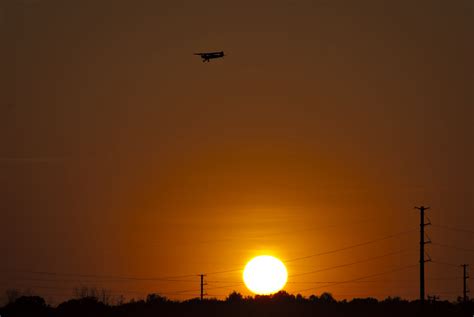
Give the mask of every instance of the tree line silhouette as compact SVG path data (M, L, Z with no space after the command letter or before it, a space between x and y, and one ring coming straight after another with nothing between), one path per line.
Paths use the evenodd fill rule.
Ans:
M113 304L110 303L110 292L103 290L99 291L92 289L83 288L75 290L76 298L68 300L55 307L48 305L42 297L29 295L10 298L8 303L0 309L0 317L80 317L88 316L95 317L129 317L174 316L178 317L191 316L213 317L222 316L238 317L242 316L255 317L279 316L283 317L292 316L320 316L324 317L361 316L367 317L384 316L402 316L406 317L415 316L472 316L474 311L474 301L462 302L459 298L457 302L441 301L437 297L432 297L426 300L422 310L419 301L406 300L399 297L389 297L380 301L374 298L357 298L338 301L329 293L304 297L300 294L294 295L283 291L267 296L244 296L234 291L224 300L213 299L213 298L201 300L197 298L181 301L171 300L158 294L151 293L143 300L131 300L127 302L122 299L117 301Z

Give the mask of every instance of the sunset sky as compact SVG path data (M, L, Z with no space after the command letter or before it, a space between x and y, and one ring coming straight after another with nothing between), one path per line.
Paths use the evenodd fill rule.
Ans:
M331 0L193 1L1 0L0 5L0 294L9 288L28 289L54 303L72 297L72 288L83 285L109 288L116 294L139 298L154 291L179 300L199 296L199 274L206 274L208 295L223 298L233 290L251 295L242 283L241 270L254 255L271 254L285 261L290 276L285 291L307 295L330 291L336 298L400 296L413 299L418 297L419 212L413 206L432 206L427 213L433 225L426 230L433 243L425 248L434 262L426 264L426 293L452 299L462 294L462 270L457 265L474 262L474 4L473 0L369 0L355 1ZM204 64L193 52L224 50L227 57ZM385 272L389 273L334 285L320 283L348 281Z

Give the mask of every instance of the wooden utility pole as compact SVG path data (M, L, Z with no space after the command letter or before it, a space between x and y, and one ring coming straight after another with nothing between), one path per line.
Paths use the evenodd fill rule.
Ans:
M202 301L204 297L205 293L204 295L204 287L205 283L204 282L204 278L205 274L200 274L200 300Z
M469 277L467 273L467 267L470 265L466 264L464 264L462 265L463 269L463 302L466 303L467 303L468 299L468 295L469 291L467 287L467 280Z
M422 206L420 207L416 207L414 208L420 210L420 250L419 255L420 271L419 275L420 279L420 302L423 306L425 298L425 276L424 265L426 261L425 258L425 253L424 248L425 244L431 242L429 241L425 242L425 235L424 230L425 226L429 225L431 223L425 223L425 211L431 208Z

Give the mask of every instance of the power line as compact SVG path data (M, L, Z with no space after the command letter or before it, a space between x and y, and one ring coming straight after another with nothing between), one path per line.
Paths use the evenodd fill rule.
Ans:
M29 285L29 286L32 290L37 289L57 290L64 291L68 291L73 292L75 288L57 287L53 286L35 285ZM154 292L147 291L129 290L113 290L105 289L109 292L111 293L122 294L120 293L129 294L149 294ZM162 295L183 295L183 293L196 292L196 289L188 290L177 291L163 292L155 292Z
M415 228L411 230L403 231L376 239L352 245L347 246L345 247L327 251L313 254L301 257L293 258L282 261L285 263L293 262L310 258L320 256L331 254L348 250L354 248L376 243L382 241L386 240L405 234L416 231ZM211 272L207 272L208 275L214 274L233 273L231 272L243 271L240 267L239 269L234 269L222 271Z
M319 272L345 267L356 264L368 262L377 259L386 257L391 255L400 254L407 251L401 250L400 251L394 252L389 253L359 261L331 267L329 267L319 270L303 273L290 275L289 277L293 277L312 273ZM340 281L315 281L313 282L289 282L288 284L332 284L334 285L343 283ZM244 285L243 281L235 284L208 288L208 290L217 289L224 289ZM360 281L358 280L364 278L360 278L356 280L351 280L351 282L358 283L364 283L387 282L383 280ZM459 279L459 278L434 278L428 280L450 280ZM232 282L226 281L212 281L215 283L230 283ZM373 276L378 276L378 275L390 273L391 272L386 272L378 274L368 276L370 277ZM394 281L399 281L398 279Z
M235 280L231 281L230 280L226 281L222 280L208 280L206 281L210 284L215 284L213 283L220 284L234 284L236 283Z
M386 293L382 295L383 294L378 293L372 294L374 293L369 294L353 293L345 294L347 293L342 294L338 293L332 294L337 297L350 296L375 296L379 297L386 296L391 296L391 294ZM431 293L438 294L456 294L459 292L455 291L434 291ZM414 294L418 291L415 289L413 290L404 290L405 292L408 291L410 295L411 294Z
M123 280L146 281L182 282L191 282L195 280L184 280L183 278L195 277L195 274L191 274L157 277L139 277L115 275L86 274L72 273L66 273L46 271L18 270L3 270L3 271L32 274L41 275L60 276L64 276L84 278L106 279L111 280ZM375 243L393 238L405 234L410 233L415 231L415 229L399 232L394 234L352 245L341 248L313 254L301 257L288 259L283 262L292 262L314 257L335 253ZM234 268L234 269L206 272L207 275L213 275L237 272L242 271L242 268Z
M140 277L117 275L84 274L70 273L65 273L46 271L15 270L12 272L61 277L74 277L88 279L95 279L109 281L143 281L166 282L195 282L195 279L185 279L196 276L193 274L156 277ZM376 239L371 240L356 244L345 246L347 247L340 248L296 258L286 260L285 262L290 262L297 261L319 256L336 253L386 240L415 231L414 229L396 233ZM367 262L392 255L406 252L402 250L402 251L393 252L355 262L324 268L319 270L292 275L293 276L304 275L329 270ZM236 268L236 269L208 272L205 274L222 274L242 271L242 268ZM241 282L237 284L207 288L210 289L228 288L244 284ZM175 293L168 293L174 295L197 291L193 289L191 290L176 291ZM348 281L333 283L336 284L347 283ZM58 282L58 280L49 280L54 282ZM201 288L201 293L203 293L203 288ZM378 274L369 276L377 276ZM381 273L386 274L387 272Z
M41 278L37 278L21 276L22 277L16 277L12 279L17 280L25 280L29 281L48 282L76 283L120 283L124 282L126 283L131 281L138 282L142 281L145 282L165 282L163 283L170 282L182 282L184 283L195 282L195 280L172 280L174 279L166 280L155 280L141 279L137 280L133 279L134 280L126 279L105 279L101 278L97 279L73 279Z
M403 231L397 233L382 237L377 239L371 240L337 249L327 251L313 254L301 257L293 258L284 260L283 263L293 262L310 258L320 256L336 253L363 246L372 244L399 236L416 231L416 229L409 230ZM244 270L241 268L233 268L235 269L224 270L218 271L206 272L207 275L215 275L229 273L240 272Z
M436 228L444 229L445 230L457 232L464 233L474 234L474 231L465 229L458 228L450 226L441 225L433 224L432 226Z
M431 262L437 264L439 264L449 266L458 268L459 266L458 264L454 264L450 263L432 260Z
M372 261L394 255L406 253L412 251L400 250L398 251L392 252L372 257L362 260L344 264L328 267L312 271L301 273L289 275L289 277L293 277L311 274L325 271L332 270L344 267L346 267L362 263L366 263ZM218 283L234 283L230 281L220 281L216 280L218 281L209 281L207 282Z
M359 261L331 267L329 267L322 269L314 271L297 274L290 275L289 277L293 277L303 275L319 272L345 267L361 263L364 263L389 256L404 253L407 251L402 250L394 252L388 253L378 256L373 257ZM231 285L227 285L207 288L209 290L230 288L243 285L244 284L243 282L239 282ZM232 282L226 281L213 281L213 283L230 283ZM341 282L314 282L317 283L330 283L337 284Z
M188 279L184 280L181 278L193 277L196 275L181 275L162 277L138 277L114 275L83 274L67 273L61 273L46 271L35 271L17 270L14 272L53 276L57 276L59 277L64 276L84 278L88 279L93 278L105 280L128 281L151 281L174 282L194 282L195 280ZM304 257L291 259L286 262L288 262L300 260L304 258L308 258L322 255L335 253L362 246L374 243L388 239L414 231L415 230L410 230L401 232L380 238L353 245L316 254L314 254ZM299 275L311 274L320 271L324 271L366 262L380 258L403 252L402 250L363 260L318 270L304 273ZM240 267L239 269L225 270L210 272L206 274L221 274L233 272L242 271ZM224 288L228 288L241 285L244 283L242 282L236 284L209 288L211 289ZM190 290L179 291L171 294L182 294L188 292L193 292L196 290ZM54 282L58 280L50 280Z
M289 259L288 259L283 262L286 262L284 263L297 261L306 259L319 256L331 254L363 246L372 244L399 236L416 231L416 229L412 229L412 230L403 231L376 239L367 241L360 243L328 251L313 254L306 256Z
M90 278L104 279L121 280L156 281L176 282L181 281L195 281L193 280L183 280L179 278L195 277L195 275L181 275L165 277L148 277L144 278L140 277L122 276L116 275L102 275L88 274L66 273L62 273L47 271L39 271L17 270L8 270L11 272L33 274L39 275L62 276Z
M458 250L470 252L474 252L474 249L466 248L455 246L445 244L437 243L432 243L433 245L442 247L447 248Z
M232 285L219 286L215 287L211 287L207 288L208 290L221 289L230 288L244 285L246 283L242 282L238 282L240 283L236 283Z
M339 268L346 267L362 263L364 263L394 255L399 254L405 253L408 251L404 250L388 253L382 255L376 256L362 260L344 264L324 268L312 271L301 273L291 275L288 277L292 277L311 274L335 269Z
M361 263L367 262L392 255L407 252L402 250L399 251L388 253L378 256L373 257L359 261L349 263L325 268L315 271L298 274L292 275L290 277L308 274L318 272L326 271ZM42 279L22 277L22 280L40 281L51 282L85 282L80 280L68 280L46 279ZM215 287L210 287L207 289L215 289L228 288L243 285L243 282L236 283L231 281L212 281L212 283L232 283L232 285L228 285ZM176 294L179 294L191 292L195 292L195 289L188 289L190 290L177 291ZM180 282L192 282L195 280L163 280L169 282L179 281ZM151 279L143 278L133 278L133 280L145 280L147 281ZM46 274L53 276L63 276L59 273L57 274ZM126 278L122 277L118 281L122 281ZM90 275L85 275L81 274L80 276L92 276ZM37 273L47 273L45 272L34 272ZM230 272L229 271L219 271L222 272ZM72 275L71 273L67 276Z
M396 283L400 282L405 283L417 283L417 281L416 280L408 279L403 280L403 279L377 279L373 280L367 280L355 281L352 283L359 283L363 284L364 283ZM294 282L289 282L286 284L327 284L338 283L338 281L298 281ZM427 278L424 280L433 281L451 281L463 279L460 277L444 277L442 278Z
M186 295L186 293L196 293L200 291L200 289L185 289L187 290L176 291L175 293L177 294Z
M233 269L220 271L208 272L205 274L209 275L230 273L241 271L242 271L242 268L237 268Z
M349 280L341 281L334 283L333 283L329 286L333 286L343 284L351 283L357 281L363 280L364 279L373 277L392 273L409 269L418 266L416 265L411 265L409 266L405 266L393 269L393 270L368 275ZM322 286L313 287L305 289L303 289L296 292L301 292L323 288L328 286L330 285L324 285Z

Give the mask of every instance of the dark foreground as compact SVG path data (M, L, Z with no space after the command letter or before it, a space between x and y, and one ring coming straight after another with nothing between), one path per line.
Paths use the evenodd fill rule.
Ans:
M134 301L113 305L107 305L93 297L87 297L69 300L55 307L47 306L43 298L36 296L23 296L8 304L0 310L0 317L20 317L25 316L44 317L48 316L55 317L97 316L106 317L121 317L132 316L136 317L161 316L204 316L208 317L221 316L244 316L249 317L286 316L319 316L323 317L340 316L362 316L366 317L375 316L400 316L404 317L417 316L428 316L432 317L441 316L474 316L474 302L470 301L466 304L443 301L427 301L421 314L419 301L408 301L397 298L388 298L382 301L370 298L356 299L349 301L336 301L328 294L306 298L281 292L272 296L260 296L244 298L239 294L233 293L224 301L211 299L202 301L195 299L181 302L171 301L158 295L150 294L146 300Z

